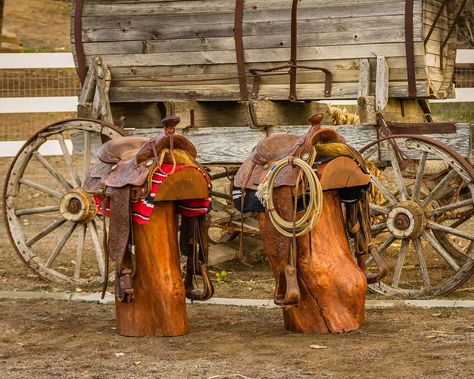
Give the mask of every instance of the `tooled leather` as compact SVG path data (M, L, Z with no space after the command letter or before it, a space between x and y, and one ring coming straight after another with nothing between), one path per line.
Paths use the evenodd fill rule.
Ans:
M115 189L115 188L108 191L108 195L110 195L110 223L109 230L114 232L109 234L108 245L111 259L117 262L116 272L121 272L121 267L126 250L130 231L130 219L131 215L130 208L130 188L126 187L127 188Z
M145 137L131 136L126 137L113 139L105 143L99 148L97 152L97 156L101 162L114 164L121 160L127 160L136 154L142 145L146 143L149 139Z
M260 141L252 151L251 155L251 159L257 164L265 164L271 161L276 161L284 157L289 155L294 149L296 145L300 139L298 136L285 134L274 134Z

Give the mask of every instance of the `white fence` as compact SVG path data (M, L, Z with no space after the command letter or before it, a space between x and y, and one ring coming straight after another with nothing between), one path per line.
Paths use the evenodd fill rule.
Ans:
M0 113L34 113L75 112L77 108L78 99L74 96L67 97L42 97L0 98ZM71 53L4 53L0 55L0 69L36 69L45 68L49 69L60 68L75 68L73 57ZM474 88L461 88L456 90L456 98L447 100L433 101L431 102L474 102ZM14 156L24 141L0 141L0 157ZM457 54L456 63L461 64L465 64L474 63L474 50L458 50ZM329 102L334 105L355 105L357 101L349 100ZM57 153L52 151L49 153Z

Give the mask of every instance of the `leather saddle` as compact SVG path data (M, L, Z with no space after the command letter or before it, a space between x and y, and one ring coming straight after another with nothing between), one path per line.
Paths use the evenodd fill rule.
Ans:
M285 134L278 134L272 135L262 140L255 146L250 155L243 163L234 177L234 194L240 191L241 195L235 203L243 214L245 207L245 202L250 200L246 192L255 193L275 163L284 158L288 158L290 163L293 157L301 158L314 168L319 178L323 190L338 190L342 199L351 210L348 214L347 224L352 232L351 236L357 236L356 254L378 253L370 243L370 224L367 218L360 215L363 209L359 205L359 201L364 201L365 193L369 186L371 178L363 160L357 151L345 143L345 139L332 129L322 128L321 124L324 114L316 114L309 119L311 126L307 133L302 137ZM290 263L278 274L274 300L276 304L284 306L294 306L299 304L299 291L297 279L296 266ZM275 188L284 186L295 187L299 178L299 168L287 165L275 180L274 184ZM366 223L361 227L362 222Z
M102 198L102 202L104 210L104 248L106 255L106 273L103 291L104 296L107 284L109 255L115 262L116 275L115 282L115 291L116 299L121 302L130 302L133 298L133 279L136 270L135 263L135 251L131 210L131 202L146 198L150 194L153 175L155 171L160 170L163 163L173 164L172 171L165 174L171 175L175 172L176 164L191 164L197 166L196 159L197 153L193 144L184 137L175 134L175 129L180 120L179 117L167 117L161 121L165 129L162 134L153 138L129 136L113 139L102 145L97 153L97 161L92 167L84 182L85 190ZM193 300L204 300L212 296L213 291L207 268L207 253L199 256L193 254L190 259L199 259L186 267L192 273L188 276L192 283L187 283L187 288L192 287L193 274L202 276L205 287L201 294L198 290L193 292ZM105 210L108 199L110 203L110 213L109 232L107 237L105 219ZM207 239L195 236L193 243L199 247L201 251L207 251L207 246L203 246ZM198 217L198 223L202 234L205 227L204 219ZM200 267L199 273L192 269L196 266ZM187 250L182 252L186 254L191 254ZM181 225L187 225L186 221ZM200 261L200 257L206 261Z

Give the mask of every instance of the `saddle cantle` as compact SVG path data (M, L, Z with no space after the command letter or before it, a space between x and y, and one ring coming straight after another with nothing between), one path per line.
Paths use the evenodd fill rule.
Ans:
M150 138L129 136L113 139L102 145L97 153L97 161L92 167L84 182L85 190L100 197L104 216L104 246L108 268L108 255L116 264L116 297L119 302L130 302L133 298L133 279L136 270L131 209L131 202L147 198L151 191L154 172L160 172L169 177L168 183L186 182L186 180L200 180L204 182L199 195L208 198L209 192L205 170L200 169L196 161L197 152L193 144L184 137L175 134L175 128L179 121L179 117L168 117L163 119L164 131L159 137ZM212 296L213 291L206 264L207 253L200 257L191 256L192 264L186 269L190 270L197 265L204 265L198 274L202 276L206 289L201 296L194 294L194 298L206 299ZM157 195L154 199L169 200L188 199L185 188L180 188L174 191L162 185L164 196ZM105 215L108 210L107 205L109 203L110 212L109 235L106 235ZM193 243L200 246L201 250L207 251L207 246L202 245L208 241L200 236L199 241L195 239ZM173 166L170 172L161 171L164 163ZM186 165L182 169L173 176L177 165ZM205 222L198 217L198 223L202 229ZM106 275L103 292L105 295L108 273ZM192 279L194 275L187 275Z

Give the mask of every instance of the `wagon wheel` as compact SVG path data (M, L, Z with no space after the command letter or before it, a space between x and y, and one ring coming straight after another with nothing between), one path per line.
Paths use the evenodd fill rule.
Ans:
M103 280L105 265L102 243L102 226L95 214L95 206L88 206L89 202L95 204L81 187L84 179L95 156L95 149L106 140L124 135L120 129L112 125L95 120L81 119L74 119L56 123L44 128L27 141L15 158L7 175L4 190L4 215L10 240L26 266L43 278L54 282L81 285L94 284ZM81 145L78 153L76 145Z
M212 200L211 219L211 223L209 231L209 241L213 244L220 244L229 242L235 239L239 234L239 232L229 226L232 221L237 219L237 212L230 206L218 200L214 197Z
M474 230L473 226L474 194L474 170L466 160L447 146L425 137L407 136L400 135L384 138L366 146L361 151L366 160L384 162L388 163L378 174L372 173L372 183L381 197L378 202L371 201L372 234L379 251L390 267L389 275L382 282L370 285L371 290L383 295L402 297L422 297L449 293L464 283L474 271ZM403 153L397 160L397 145Z

